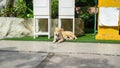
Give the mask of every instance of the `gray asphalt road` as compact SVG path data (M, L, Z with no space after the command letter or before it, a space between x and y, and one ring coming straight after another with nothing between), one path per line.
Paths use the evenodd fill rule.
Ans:
M119 55L107 54L101 54L85 53L74 53L66 52L52 53L54 52L49 53L33 52L25 52L9 51L0 51L0 68L120 68L120 57Z
M96 54L88 54L74 53L50 53L48 57L40 64L39 64L37 68L120 68L120 56L114 55Z
M120 68L120 44L113 44L95 43L74 43L66 42L59 44L54 44L51 42L45 42L25 41L6 41L2 40L4 41L0 41L0 68Z
M0 50L0 68L36 68L37 66L38 65L46 58L48 53L41 53L29 52L25 52L11 51L5 51L1 50L3 51Z

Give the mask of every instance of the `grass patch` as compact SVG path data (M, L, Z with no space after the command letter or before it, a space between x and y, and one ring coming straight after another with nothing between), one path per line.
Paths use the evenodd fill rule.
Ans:
M93 34L86 34L83 36L78 37L78 39L76 40L67 40L67 42L79 42L92 43L113 43L120 44L120 40L116 41L117 40L95 40L95 35ZM0 39L3 40L15 40L18 41L16 40L21 41L53 41L53 37L52 36L49 40L47 36L41 36L35 39L32 37L28 37L14 38L10 38Z
M1 40L15 40L18 41L16 40L21 41L52 41L53 38L48 39L48 37L46 36L41 36L37 38L34 39L32 36L28 36L26 37L22 37L18 38L20 37L10 38L5 38Z
M77 40L68 40L69 43L69 41L72 42L81 42L94 43L111 43L120 44L120 40L97 40L95 39L95 35L93 34L85 34L84 36L80 37L79 36Z

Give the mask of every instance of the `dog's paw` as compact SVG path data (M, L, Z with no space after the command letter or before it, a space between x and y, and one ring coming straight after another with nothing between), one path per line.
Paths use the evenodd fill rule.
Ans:
M61 43L65 40L60 40L56 43Z
M77 40L79 38L75 37L74 39Z
M53 43L56 43L56 41L53 41Z

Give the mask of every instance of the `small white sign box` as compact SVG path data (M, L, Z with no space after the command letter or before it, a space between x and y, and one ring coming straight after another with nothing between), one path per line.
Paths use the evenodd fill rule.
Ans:
M75 33L75 24L74 20L75 22L74 14L75 16L74 10L75 12L74 8L75 10L75 0L59 0L59 24L58 24L60 28L61 26L61 20L64 19L73 19L73 23L72 21L73 27L73 33ZM68 22L68 24L69 24L69 23Z
M99 19L100 17L99 22L99 26L118 26L119 18L119 9L116 7L100 7L99 11L100 11Z
M51 4L50 6L50 0L33 0L34 2L33 1L34 5L33 3L34 7L34 38L36 38L36 36L41 35L48 35L48 38L50 38L50 29L51 23L50 16L50 12L51 6L50 8ZM48 19L48 31L46 32L39 32L39 30L38 32L39 28L38 24L40 19ZM43 21L43 23L44 23L44 22Z

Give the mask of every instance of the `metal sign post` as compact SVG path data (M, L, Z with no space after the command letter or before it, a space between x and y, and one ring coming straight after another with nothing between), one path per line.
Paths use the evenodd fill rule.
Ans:
M95 11L94 22L94 34L95 36L97 31L96 28L97 24L96 26L97 21L96 23L97 19L97 0L94 0L95 4Z

